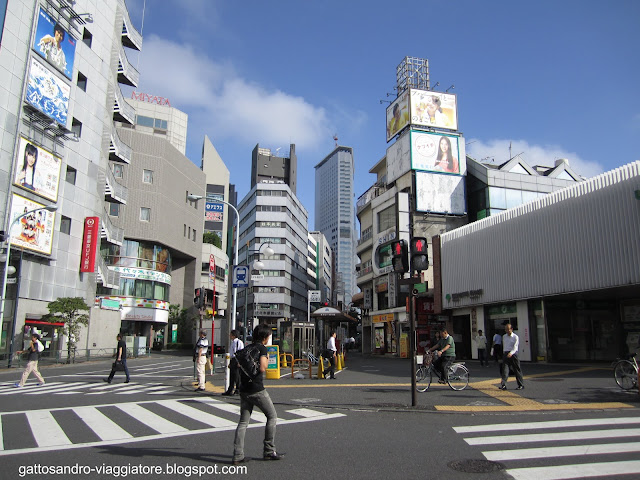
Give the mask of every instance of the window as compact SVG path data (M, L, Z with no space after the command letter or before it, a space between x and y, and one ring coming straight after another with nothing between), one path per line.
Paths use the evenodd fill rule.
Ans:
M193 229L192 232L192 241L196 242L196 229Z
M60 232L67 234L70 234L71 224L71 219L68 217L62 215L61 217L60 228Z
M188 225L184 224L184 229L183 236L186 237L187 231L187 226Z
M140 221L150 222L150 208L146 207L141 207L140 210Z
M90 48L91 48L92 42L92 35L85 27L84 29L82 41Z
M378 232L382 232L388 229L396 226L396 222L395 205L389 207L378 213Z
M66 173L66 181L71 184L75 185L77 172L73 167L67 166Z
M144 169L143 172L143 180L142 178L143 183L152 184L153 182L153 172L152 170Z
M72 127L71 129L77 138L80 138L81 136L82 127L82 123L78 120L75 118L73 118L72 123Z
M111 216L115 216L115 217L119 216L120 206L120 204L116 203L109 203L109 215Z
M158 119L154 119L154 128L159 129L167 130L167 127L168 125L166 120Z
M136 124L142 126L149 127L153 127L154 123L154 119L150 117L140 115L136 115Z
M77 86L81 89L86 92L87 84L87 77L80 72L78 72L77 77Z
M123 178L124 168L125 167L121 164L115 163L113 165L113 171L114 177L119 178Z

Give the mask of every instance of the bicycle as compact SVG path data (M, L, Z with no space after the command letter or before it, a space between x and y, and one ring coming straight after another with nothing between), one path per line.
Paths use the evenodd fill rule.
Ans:
M416 389L420 392L424 392L428 390L432 382L432 376L438 377L438 373L434 370L433 363L435 360L435 354L428 352L424 355L422 365L419 366L416 372ZM469 371L463 362L452 362L447 369L447 383L452 390L460 391L466 388L469 382Z
M304 359L308 359L312 366L317 366L319 361L318 357L315 357L311 351L302 351L303 360Z
M612 365L614 369L614 378L619 387L625 390L629 390L635 387L638 387L638 365L635 358L636 354L634 353L622 359L617 359Z

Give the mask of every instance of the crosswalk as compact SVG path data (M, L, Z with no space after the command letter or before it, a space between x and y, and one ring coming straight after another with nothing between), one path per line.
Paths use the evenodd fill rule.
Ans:
M47 409L0 413L0 456L23 454L145 441L166 438L232 430L236 428L241 407L209 397L198 397L190 399L175 399ZM342 417L342 413L326 413L306 408L295 408L278 412L278 425L327 420ZM260 427L266 423L266 417L256 409L252 414L248 428ZM10 432L21 432L19 436L6 434Z
M6 383L0 384L0 395L72 395L76 394L95 395L99 395L105 393L111 393L121 395L146 394L151 395L163 395L178 391L178 387L168 385L160 383L115 383L111 384L80 381L82 382L48 382L44 385L40 386L34 383L27 383L24 387L16 388L14 383Z
M482 453L487 460L503 463L507 468L506 472L516 480L558 480L579 478L604 477L618 478L622 475L640 475L640 460L624 460L630 457L637 459L640 452L640 417L620 417L616 418L583 419L521 423L516 422L490 425L454 427L454 431L463 436L467 444L482 447Z

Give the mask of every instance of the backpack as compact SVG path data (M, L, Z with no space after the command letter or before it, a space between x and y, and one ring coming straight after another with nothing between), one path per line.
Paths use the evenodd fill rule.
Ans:
M237 360L238 366L250 382L257 378L260 373L260 367L259 358L256 358L257 354L259 357L259 349L251 345L241 350L235 352L235 359Z

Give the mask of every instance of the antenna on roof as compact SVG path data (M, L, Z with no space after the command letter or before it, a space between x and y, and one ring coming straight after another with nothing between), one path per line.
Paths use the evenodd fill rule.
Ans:
M335 145L337 148L338 144L338 137L336 132L333 136L333 140L335 141Z

